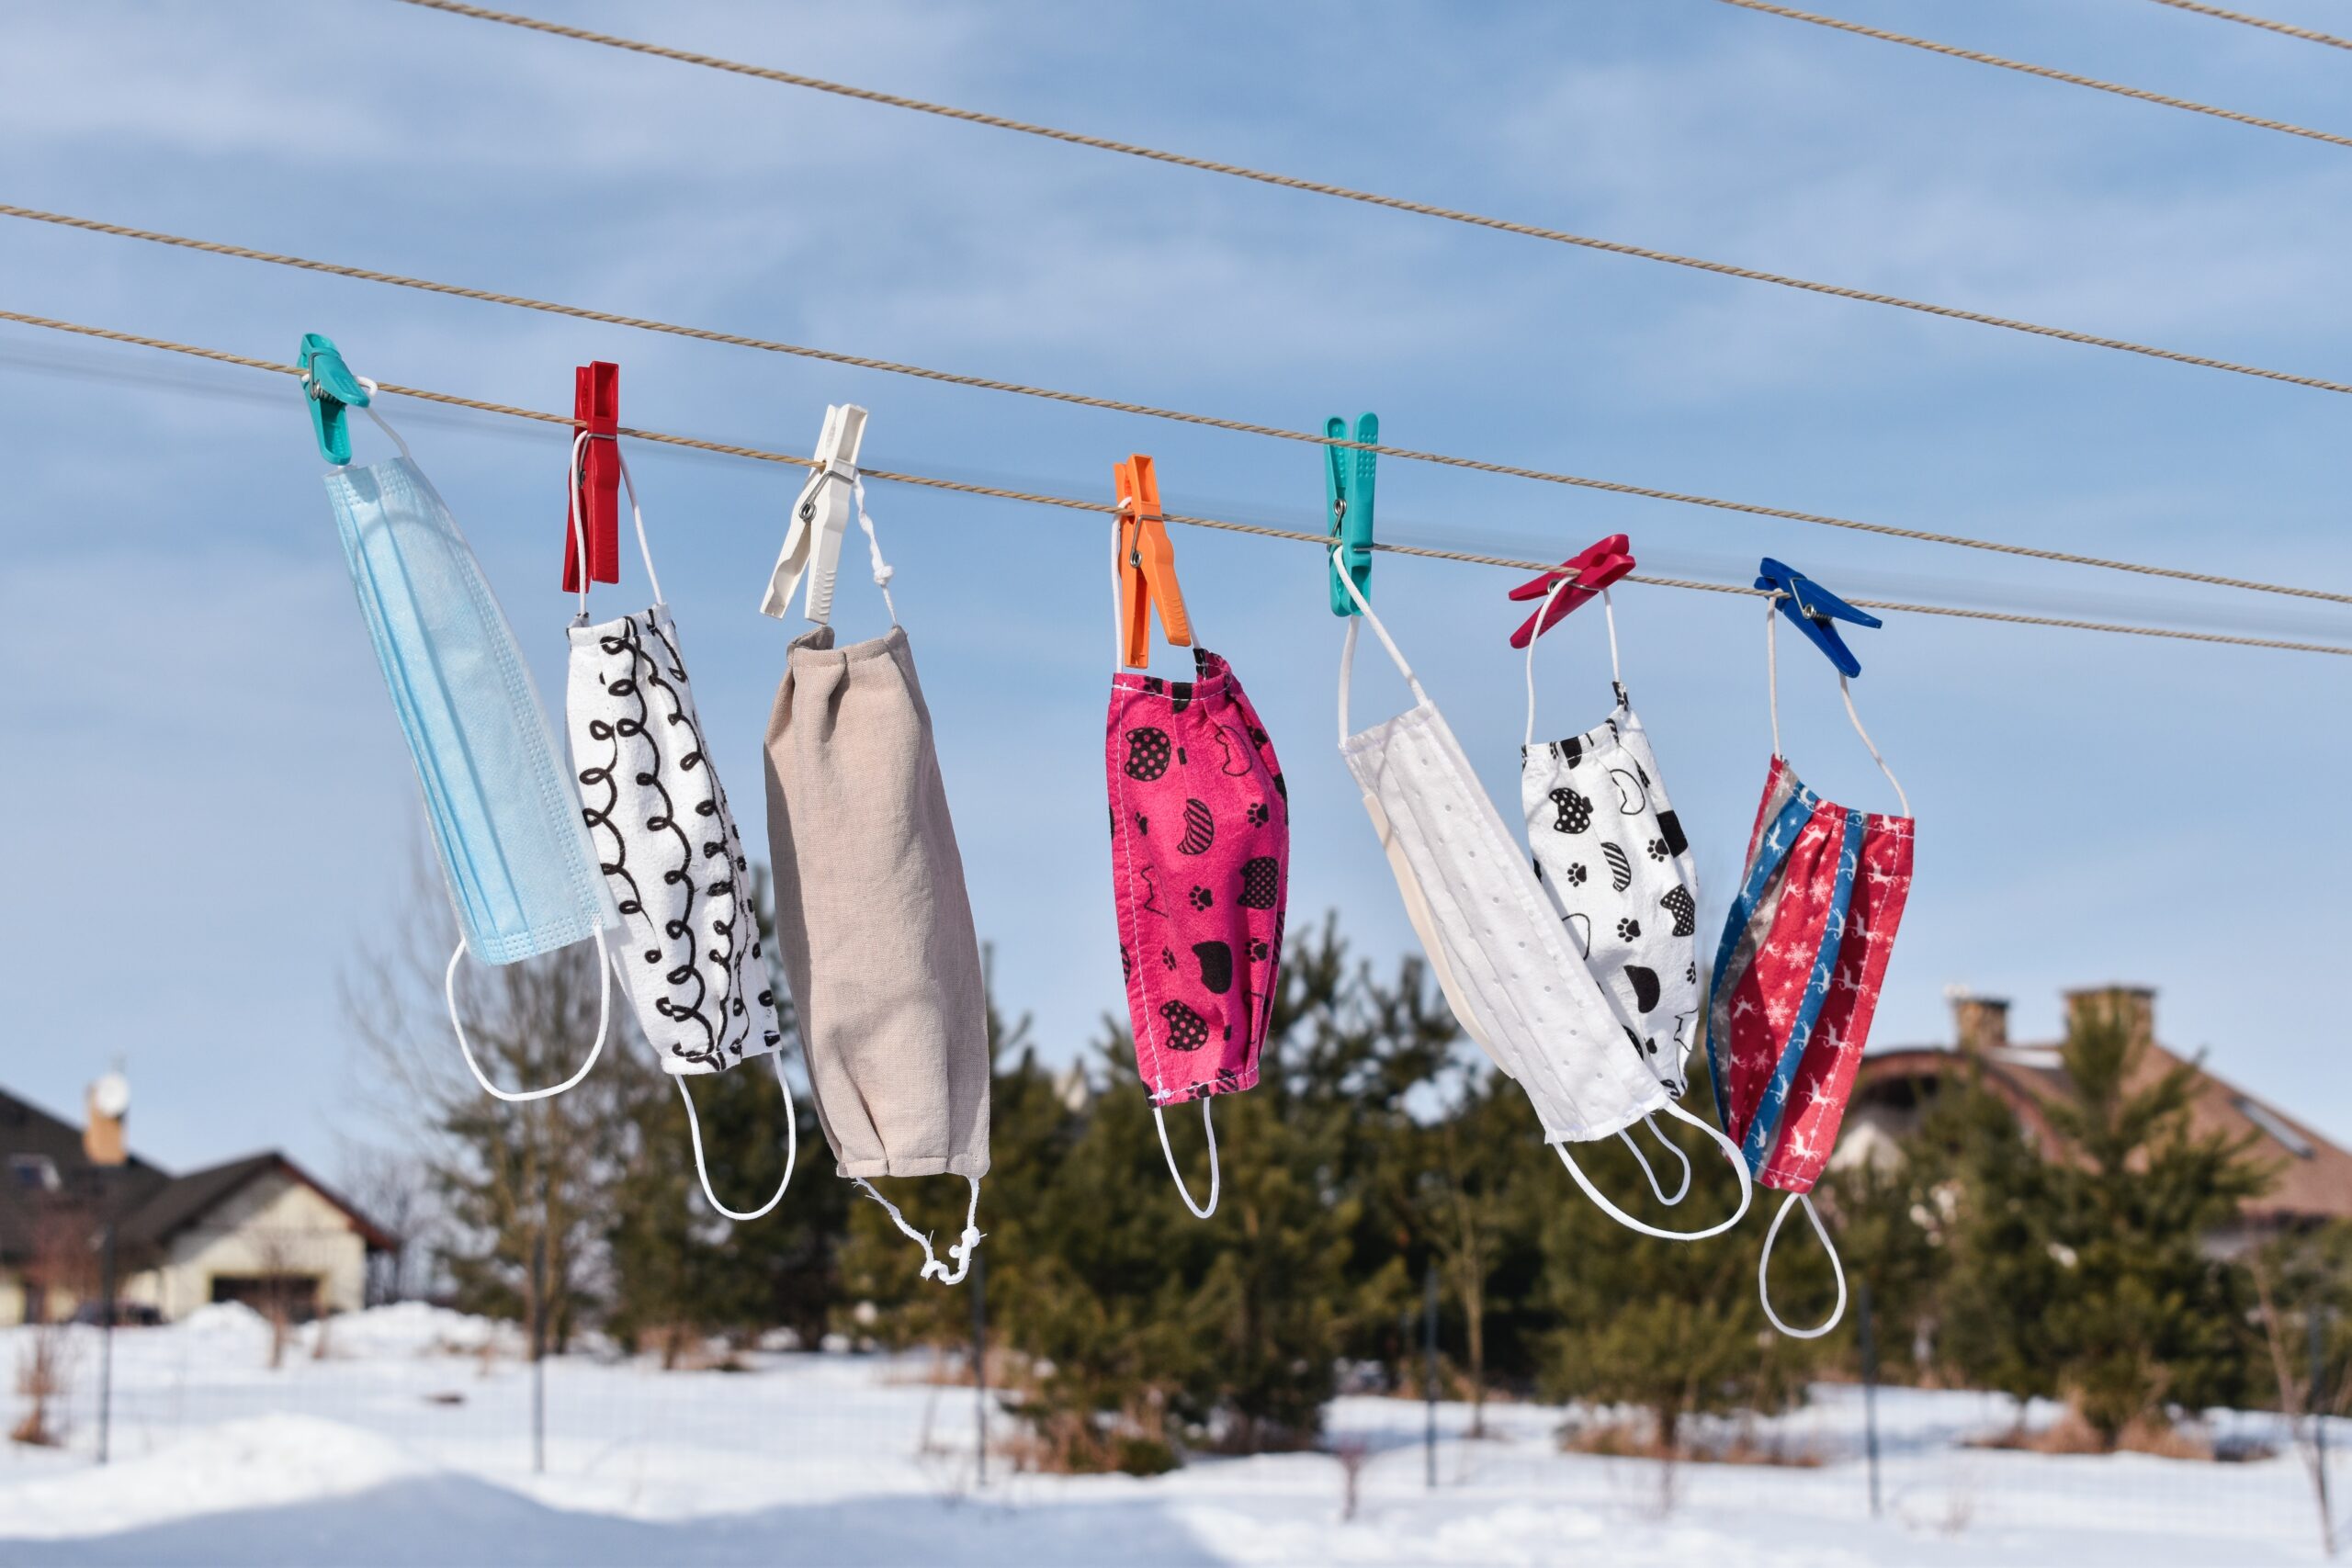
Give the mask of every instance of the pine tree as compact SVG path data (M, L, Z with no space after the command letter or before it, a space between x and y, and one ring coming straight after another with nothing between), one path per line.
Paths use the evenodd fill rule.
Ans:
M765 1202L783 1179L790 1132L797 1132L797 1161L786 1200L756 1222L733 1223L710 1209L695 1171L691 1127L676 1086L647 1069L641 1040L632 1042L637 1059L616 1067L642 1082L611 1134L626 1162L609 1203L604 1236L613 1276L608 1329L627 1346L652 1345L672 1366L684 1348L716 1335L746 1345L770 1326L787 1326L803 1348L815 1348L827 1328L837 1283L833 1258L844 1220L842 1184L831 1179L829 1156L804 1077L796 1015L775 948L765 867L753 867L752 892L783 1038L783 1059L793 1077L797 1125L789 1129L775 1064L763 1058L684 1080L699 1116L706 1163L714 1190L731 1208L748 1212Z
M1126 1031L1110 1020L1083 1072L1053 1077L1027 1054L997 1077L993 1159L1009 1179L985 1190L989 1305L1001 1339L1033 1369L1020 1404L1054 1462L1069 1468L1162 1469L1186 1446L1244 1451L1296 1446L1315 1438L1341 1354L1394 1314L1406 1275L1400 1258L1413 1242L1370 1200L1412 1122L1404 1103L1456 1032L1414 964L1385 984L1353 960L1330 924L1292 943L1256 1089L1214 1100L1223 1192L1214 1219L1195 1221L1174 1190ZM880 1216L855 1212L845 1274L862 1326L888 1342L949 1339L962 1328L907 1285L906 1245ZM1209 1161L1190 1104L1168 1115L1170 1137L1192 1191L1206 1194Z
M2310 1406L2312 1375L2308 1352L2311 1314L2322 1314L2322 1342L2318 1380L2319 1409L2339 1416L2352 1411L2352 1221L2338 1220L2278 1235L2265 1244L2251 1265L2267 1289L2266 1314L2275 1311L2280 1319L2273 1327L2273 1380L2294 1396L2279 1401L2289 1406Z
M2075 1021L2061 1051L2073 1094L2046 1107L2050 1122L2064 1148L2050 1165L2064 1282L2048 1304L2047 1316L2063 1378L2085 1420L2109 1446L2133 1420L2158 1416L2166 1404L2193 1408L2244 1398L2256 1349L2247 1325L2254 1301L2245 1271L2205 1254L2204 1237L2234 1220L2240 1204L2267 1190L2276 1172L2250 1156L2255 1138L2196 1133L2189 1112L2199 1074L2191 1063L2162 1063L2120 1017L2087 1009Z
M1875 1371L1889 1382L1911 1382L1932 1376L1950 1263L1950 1235L1956 1191L1949 1168L1922 1128L1899 1154L1831 1169L1820 1186L1815 1200L1833 1219L1834 1234L1856 1292L1868 1285L1879 1350ZM1860 1373L1859 1337L1853 1370Z
M992 957L984 952L987 1034L990 1061L990 1168L980 1187L978 1220L991 1299L1006 1289L1041 1191L1060 1159L1071 1111L1059 1100L1051 1075L1036 1063L1028 1015L1009 1020L994 993ZM820 1142L818 1168L834 1199L837 1229L842 1237L833 1314L842 1331L899 1349L912 1345L963 1346L969 1340L971 1319L966 1286L948 1288L920 1277L922 1249L899 1232L882 1207L846 1179L834 1177L829 1154ZM931 1235L937 1260L948 1263L946 1249L961 1233L973 1194L961 1176L942 1175L876 1182L915 1228Z
M614 1195L605 1238L612 1266L613 1299L607 1328L626 1344L658 1347L669 1365L685 1347L715 1335L747 1345L771 1325L789 1328L801 1347L814 1348L828 1325L834 1284L832 1256L842 1222L841 1184L831 1179L825 1145L806 1089L796 1089L797 1160L789 1191L774 1211L755 1221L736 1223L711 1211L694 1169L691 1129L676 1087L663 1081L634 1105L626 1134L630 1157ZM710 1180L721 1201L746 1211L765 1202L782 1179L788 1149L786 1100L772 1064L763 1058L685 1081L695 1098ZM788 1003L783 1010L789 1048L792 1026Z
M1962 1383L1998 1390L2014 1396L2020 1423L2029 1399L2058 1394L2063 1357L2046 1307L2067 1285L2060 1204L2052 1152L2030 1142L2015 1111L1984 1085L1980 1070L1972 1064L1968 1075L1942 1092L1928 1122L1940 1130L1958 1189L1938 1345L1939 1357Z
M1531 1191L1539 1194L1544 1297L1559 1325L1546 1336L1543 1388L1555 1397L1634 1404L1648 1414L1660 1449L1678 1452L1687 1417L1740 1410L1776 1411L1802 1399L1806 1374L1828 1342L1793 1340L1770 1332L1755 1286L1764 1225L1751 1219L1724 1235L1691 1244L1661 1241L1627 1229L1583 1198L1529 1115L1521 1142ZM1679 1122L1660 1118L1657 1126L1692 1163L1690 1191L1675 1209L1658 1205L1615 1139L1569 1145L1589 1178L1627 1212L1664 1228L1695 1229L1736 1202L1736 1179L1719 1145ZM1774 1299L1788 1314L1831 1295L1828 1263L1815 1247L1778 1247L1771 1269ZM1702 1104L1709 1095L1702 1066L1688 1095ZM1779 1201L1779 1194L1758 1189L1757 1207ZM1810 1226L1783 1233L1783 1242L1809 1235Z
M1488 1382L1488 1328L1498 1306L1497 1275L1516 1262L1523 1278L1525 1260L1537 1250L1532 1191L1545 1168L1532 1164L1524 1146L1533 1111L1517 1084L1481 1062L1466 1062L1455 1073L1458 1087L1439 1115L1396 1140L1400 1164L1387 1190L1404 1223L1433 1257L1445 1291L1460 1312L1464 1359L1473 1409L1470 1436L1482 1436Z
M597 1311L603 1226L624 1168L626 1143L616 1135L648 1087L639 1064L619 1062L630 1035L626 998L614 996L604 1059L573 1089L549 1099L515 1104L485 1095L458 1056L444 998L446 906L437 886L421 877L412 894L413 918L395 922L392 944L368 954L347 988L345 1010L371 1060L376 1098L385 1113L407 1126L441 1224L440 1262L461 1310L545 1324L549 1346L560 1350ZM586 1061L596 1040L603 984L595 951L584 943L520 963L461 967L455 997L479 1068L493 1081L516 1089L560 1083Z

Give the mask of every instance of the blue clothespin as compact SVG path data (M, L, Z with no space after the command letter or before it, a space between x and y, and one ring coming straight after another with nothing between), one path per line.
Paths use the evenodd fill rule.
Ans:
M1327 534L1343 544L1348 574L1358 591L1368 602L1373 553L1376 452L1327 446ZM1335 565L1329 577L1332 614L1344 616L1359 613ZM1378 443L1378 415L1367 412L1358 418L1352 440L1368 445ZM1327 423L1327 436L1335 440L1350 440L1347 423L1343 416L1333 416Z
M1857 609L1801 573L1770 558L1762 558L1755 587L1777 593L1777 609L1795 625L1845 677L1858 677L1861 669L1859 661L1831 622L1843 621L1871 628L1883 626L1882 619Z
M318 446L323 458L340 467L352 461L345 410L368 405L372 398L369 389L350 371L333 340L321 333L307 333L300 339L297 363L301 370Z

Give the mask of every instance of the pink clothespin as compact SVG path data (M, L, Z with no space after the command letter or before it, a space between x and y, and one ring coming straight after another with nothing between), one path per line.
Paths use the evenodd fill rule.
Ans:
M1573 574L1575 585L1560 592L1547 610L1532 614L1510 637L1510 646L1523 650L1533 639L1585 602L1630 572L1637 563L1629 553L1629 537L1622 534L1600 539L1558 567L1510 591L1509 596L1512 601L1543 600L1558 585L1562 578Z

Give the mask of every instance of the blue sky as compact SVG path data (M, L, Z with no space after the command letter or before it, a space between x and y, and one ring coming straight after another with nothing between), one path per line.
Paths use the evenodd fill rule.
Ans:
M2346 400L1318 200L382 5L9 3L0 59L0 200L836 348L1296 427L1374 408L1395 443L1924 527L2337 589L2352 588ZM1686 0L1466 6L539 5L539 13L799 71L1641 243L2334 377L2352 366L2352 153ZM421 829L415 786L342 568L302 409L285 380L0 326L10 751L1 1084L63 1110L117 1057L135 1080L134 1141L175 1166L276 1145L333 1168L338 1133L379 1137L337 984L399 911ZM2120 979L2157 986L2163 1038L2350 1138L2343 1004L2346 660L1894 616L1859 643L1858 703L1920 816L1917 880L1873 1038L1882 1044L1945 1038L1948 984L2014 997L2020 1034L2053 1032L2062 987ZM1106 499L1116 457L1154 453L1170 508L1319 527L1322 481L1313 451L7 222L0 224L0 305L276 358L326 331L363 375L562 410L579 361L619 360L626 423L807 452L830 400L867 405L871 464ZM1049 1053L1074 1053L1121 998L1099 802L1110 631L1102 525L1082 516L877 485L872 502L928 691L982 932ZM1390 462L1380 475L1384 537L1551 558L1623 530L1647 570L1732 581L1773 553L1844 592L2352 642L2352 612ZM1386 960L1412 939L1331 738L1338 623L1312 549L1178 529L1179 567L1204 642L1232 657L1275 736L1296 802L1294 927L1336 907L1361 950ZM630 455L720 771L752 843L763 840L759 741L791 628L754 613L797 475L643 447ZM1839 1L1838 14L2296 121L2351 130L2341 54L2132 0ZM1698 853L1707 920L1718 919L1769 756L1758 614L1752 600L1630 587L1618 595L1627 678ZM469 531L551 695L561 692L561 436L544 428L387 404ZM1500 799L1512 801L1522 698L1503 571L1383 558L1374 599ZM1818 659L1784 640L1783 722L1792 761L1832 797L1891 807ZM1600 617L1583 612L1544 647L1544 731L1585 728L1608 704ZM854 637L884 624L878 599L846 564L838 620ZM2343 31L2340 6L2268 0L2265 14ZM1404 697L1368 660L1358 722ZM641 599L633 557L605 613Z

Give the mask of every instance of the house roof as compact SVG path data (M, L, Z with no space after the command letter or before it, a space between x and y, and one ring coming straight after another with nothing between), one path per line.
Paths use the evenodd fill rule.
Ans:
M398 1240L286 1156L269 1150L173 1179L153 1193L123 1219L122 1237L141 1244L160 1246L186 1229L201 1224L208 1215L259 1178L274 1172L309 1188L344 1214L371 1248L390 1248Z
M2240 1206L2248 1219L2267 1222L2352 1218L2352 1154L2313 1128L2210 1071L2200 1058L2186 1057L2153 1041L2137 1075L2144 1082L2184 1064L2197 1075L2188 1115L2194 1133L2254 1138L2253 1154L2273 1165L2277 1177L2269 1190ZM1983 1066L1985 1082L2043 1136L2055 1135L2043 1110L2049 1103L2073 1098L2073 1088L2054 1043L1986 1046L1972 1053L1946 1045L1901 1047L1865 1055L1858 1074L1857 1097L1897 1081L1956 1073L1973 1055Z
M0 1168L0 1260L21 1260L31 1247L33 1217L44 1202L66 1205L90 1216L92 1225L108 1210L118 1217L118 1242L134 1249L160 1245L204 1218L257 1178L273 1171L310 1188L346 1216L369 1247L390 1248L398 1239L284 1155L271 1150L176 1177L134 1155L121 1167L98 1167L86 1156L80 1127L5 1090L0 1090L0 1165L13 1164L13 1156L44 1157L59 1178L53 1192L24 1187L12 1168Z
M164 1171L134 1156L120 1167L100 1167L90 1161L84 1148L82 1128L5 1090L0 1090L0 1260L22 1259L31 1247L34 1213L43 1202L68 1204L97 1214L110 1206L119 1213L143 1202L172 1180ZM45 1159L59 1181L54 1191L25 1186L14 1167L18 1156Z

